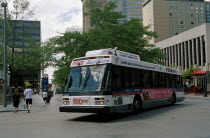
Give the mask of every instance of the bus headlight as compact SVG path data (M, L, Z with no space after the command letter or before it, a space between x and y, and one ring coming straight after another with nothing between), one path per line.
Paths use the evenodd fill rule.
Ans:
M63 105L69 105L69 98L63 98Z
M104 101L95 101L96 105L104 105Z
M95 104L98 105L104 105L104 98L95 98Z
M64 106L65 105L69 105L69 101L63 101Z

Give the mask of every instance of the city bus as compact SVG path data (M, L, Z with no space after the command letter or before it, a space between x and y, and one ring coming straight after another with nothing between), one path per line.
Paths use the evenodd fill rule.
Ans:
M144 109L168 104L172 105L185 99L184 94L183 86L182 82L181 71L179 70L156 64L141 61L139 56L134 54L109 48L100 50L88 51L84 57L73 59L73 60L70 66L70 71L66 87L63 96L62 106L59 107L60 112L71 112L94 113L117 113L130 112L139 113Z

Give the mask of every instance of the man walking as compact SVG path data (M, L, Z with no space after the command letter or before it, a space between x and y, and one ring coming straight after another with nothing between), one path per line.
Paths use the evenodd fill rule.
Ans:
M32 104L32 97L33 91L28 85L27 89L24 90L24 97L26 101L27 109L28 113L30 113L30 109Z

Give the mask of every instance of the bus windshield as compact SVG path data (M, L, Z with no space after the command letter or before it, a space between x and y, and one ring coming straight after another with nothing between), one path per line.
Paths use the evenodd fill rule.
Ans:
M105 88L105 83L107 76L108 75L104 75L106 72L106 66L108 65L95 65L93 66L75 67L71 68L66 89L66 92L72 92L89 91L97 91L104 90Z

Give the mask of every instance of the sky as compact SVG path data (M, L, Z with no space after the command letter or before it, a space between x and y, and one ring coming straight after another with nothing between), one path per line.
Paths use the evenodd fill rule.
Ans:
M34 13L35 11L35 16L30 19L32 20L36 20L41 21L42 41L44 41L49 38L58 35L60 31L60 33L64 32L67 27L75 26L79 26L82 27L82 4L81 0L60 0L62 1L54 0L29 0L30 2L31 7L36 7Z
M82 28L82 4L81 0L29 0L30 2L31 8L35 7L35 12L34 10L35 15L29 20L34 20L41 21L41 34L42 42L52 37L59 35L59 33L61 33L65 32L66 28L69 27L74 26L78 26ZM54 69L50 67L45 70L45 74L49 74L49 78L50 80L52 79L52 75L55 69Z

